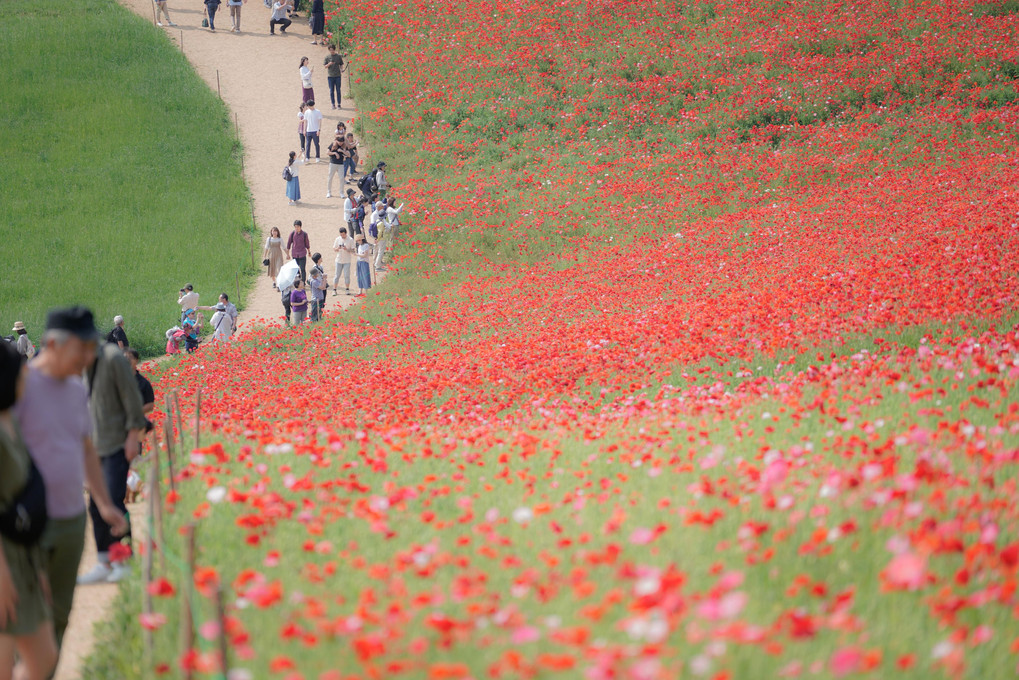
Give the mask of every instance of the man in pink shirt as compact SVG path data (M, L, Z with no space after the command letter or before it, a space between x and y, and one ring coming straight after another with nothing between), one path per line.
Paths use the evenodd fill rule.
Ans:
M51 310L42 340L43 352L29 363L23 397L15 407L15 414L25 442L46 486L49 519L41 543L46 556L46 567L52 595L54 623L58 649L67 625L85 538L86 510L82 489L86 483L102 517L110 524L115 535L123 535L128 528L126 519L109 498L100 462L92 440L92 427L88 404L89 395L81 377L84 369L94 361L99 337L91 311L81 307Z

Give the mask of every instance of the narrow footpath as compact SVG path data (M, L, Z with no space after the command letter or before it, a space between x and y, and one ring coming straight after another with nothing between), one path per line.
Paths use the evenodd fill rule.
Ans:
M333 198L325 198L328 167L326 148L338 121L349 121L356 113L350 100L348 75L344 73L342 109L331 109L323 60L328 52L324 46L312 44L306 13L295 19L287 34L271 36L268 29L269 10L258 0L247 2L242 8L241 33L232 33L229 13L225 0L216 16L217 32L202 28L203 8L199 1L168 0L169 12L177 27L157 27L182 49L192 65L215 93L217 86L237 123L244 152L244 177L251 191L256 222L261 235L254 248L256 260L261 263L263 245L271 227L278 226L285 239L295 219L301 219L310 239L313 251L322 252L331 286L334 256L332 244L343 221L342 203L346 188L334 179ZM306 55L315 69L313 79L316 101L323 114L322 164L308 164L300 171L302 202L296 206L288 206L281 173L289 152L298 150L297 117L301 93L298 63ZM94 645L93 624L109 616L117 588L114 584L78 588L56 680L83 680L80 667ZM279 297L263 268L255 287L242 294L239 332L268 322L279 322L283 312ZM329 290L326 314L354 305L358 299ZM124 5L148 21L153 22L153 0L121 0ZM81 571L90 569L96 560L89 530ZM214 304L216 291L203 291L203 304ZM359 138L362 160L368 152ZM356 276L351 277L356 291Z

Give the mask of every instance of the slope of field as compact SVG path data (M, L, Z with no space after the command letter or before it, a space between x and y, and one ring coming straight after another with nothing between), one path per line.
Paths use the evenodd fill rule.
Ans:
M387 288L348 317L287 333L274 329L162 368L161 385L180 390L189 416L200 385L203 423L219 440L190 454L169 529L195 520L200 533L196 626L208 621L217 585L229 594L230 665L238 677L273 678L738 678L814 677L989 678L1015 675L1019 642L1017 465L1019 458L1016 193L1017 25L1014 3L612 3L403 3L334 12L359 57L354 83L362 128L410 209ZM183 664L211 674L220 663L211 640L182 655L176 635L183 576L172 567L157 584L155 666L173 675ZM124 648L96 659L94 668L145 676L136 621L128 614L110 625ZM138 584L124 590L125 612L138 612Z
M206 294L235 288L235 277L251 267L244 232L252 227L246 191L240 172L239 147L225 108L194 73L178 49L113 0L57 1L27 7L21 3L1 3L0 19L6 27L0 46L0 92L0 148L4 149L5 178L0 183L0 218L6 245L0 258L6 283L0 288L0 322L7 328L22 319L37 342L49 307L77 303L92 307L103 327L110 328L114 314L124 314L131 343L148 354L162 353L164 331L174 323L176 292L187 281Z

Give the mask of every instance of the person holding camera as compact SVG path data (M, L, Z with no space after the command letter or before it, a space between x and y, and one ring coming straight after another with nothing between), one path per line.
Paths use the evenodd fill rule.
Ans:
M179 292L179 298L177 302L181 307L181 324L183 324L187 317L186 311L198 308L199 294L193 291L193 284L187 283Z

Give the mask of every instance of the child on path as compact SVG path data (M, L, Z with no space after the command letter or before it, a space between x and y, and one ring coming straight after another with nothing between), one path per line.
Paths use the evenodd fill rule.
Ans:
M306 145L306 136L305 132L306 126L304 116L307 106L303 100L299 106L299 111L298 118L299 122L298 127L298 131L300 143L300 147L303 151Z
M312 291L311 311L310 318L311 322L320 320L324 301L325 289L328 285L321 272L318 268L313 268L310 275L310 280L309 284Z
M286 183L286 195L289 200L289 205L296 205L301 197L299 177L300 166L305 165L304 154L303 150L298 154L292 151L290 152L287 166L285 167L283 176Z
M308 308L308 298L304 288L304 283L300 278L294 280L293 289L290 294L290 303L293 325L300 325L304 321Z

